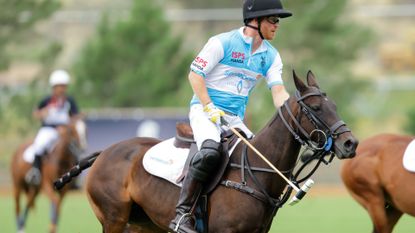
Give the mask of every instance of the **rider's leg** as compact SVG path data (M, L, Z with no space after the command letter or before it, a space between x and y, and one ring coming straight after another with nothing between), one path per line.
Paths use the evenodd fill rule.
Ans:
M41 173L42 155L36 154L35 155L34 160L30 169L27 173L25 177L26 182L33 185L40 185L41 181Z
M201 149L194 157L190 165L190 168L188 173L184 180L177 205L176 206L176 216L168 227L175 232L186 233L197 233L193 221L193 208L203 188L203 186L209 179L209 177L220 162L221 144L213 140L209 139L202 143Z
M35 157L32 164L32 168L27 173L25 178L28 183L35 185L40 185L41 181L42 161L42 156L52 149L59 137L59 135L56 129L51 127L42 127L39 131L34 141L33 145L35 153Z

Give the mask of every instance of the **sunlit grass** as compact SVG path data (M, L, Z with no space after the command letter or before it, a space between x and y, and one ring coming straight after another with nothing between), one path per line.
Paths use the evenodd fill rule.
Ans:
M342 195L336 194L332 196L325 195L314 195L306 196L304 200L292 207L287 205L280 209L275 218L270 233L340 233L371 232L372 228L369 218L364 210L346 194ZM62 213L59 224L59 233L86 233L101 232L101 227L94 215L89 205L84 193L70 193L64 201ZM49 203L45 196L41 196L38 201L36 209L30 213L27 228L27 233L47 232L49 220ZM2 194L0 197L0 232L9 233L15 232L14 207L11 195L6 195ZM415 226L415 220L413 217L405 216L399 221L394 233L410 233L414 232Z

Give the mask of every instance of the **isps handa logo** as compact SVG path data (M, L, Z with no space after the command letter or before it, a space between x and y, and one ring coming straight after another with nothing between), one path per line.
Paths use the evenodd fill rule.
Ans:
M245 55L244 53L238 52L232 52L232 56L231 61L237 63L242 63L240 64L244 63Z
M200 70L202 70L202 72L207 65L208 63L208 61L202 58L198 57L196 57L192 64L194 66Z

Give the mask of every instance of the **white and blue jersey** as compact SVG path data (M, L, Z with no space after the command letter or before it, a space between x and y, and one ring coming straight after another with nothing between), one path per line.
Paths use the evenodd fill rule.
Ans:
M75 101L72 97L68 96L61 98L57 98L50 96L48 96L41 100L38 106L38 110L42 109L46 107L48 108L48 113L46 117L42 121L42 126L49 127L55 127L61 125L67 125L70 121L70 117L79 113L77 105Z
M215 36L210 39L192 63L190 67L192 71L204 77L208 93L215 106L227 112L238 116L243 120L250 92L256 84L259 79L265 78L269 88L275 85L282 85L282 69L283 65L279 53L268 41L264 40L259 48L252 54L252 38L244 35L243 33L244 27ZM194 95L191 101L191 105L200 103L197 97Z

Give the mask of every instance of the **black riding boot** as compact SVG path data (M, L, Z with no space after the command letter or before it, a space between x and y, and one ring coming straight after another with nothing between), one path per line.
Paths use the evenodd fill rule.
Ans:
M196 233L192 209L200 194L203 188L203 185L208 181L209 177L216 168L218 163L220 162L220 158L221 144L209 139L202 143L201 149L193 158L190 164L189 171L183 183L178 203L176 207L176 218L170 223L169 228L175 232L182 233Z
M170 223L169 227L173 232L182 233L198 233L195 229L195 223L193 214L192 209L200 194L203 188L203 183L195 179L189 174L185 177L182 188L180 193L179 200L176 207L176 216Z
M42 176L41 175L41 171L42 159L41 161L42 156L36 154L33 162L32 167L27 173L25 177L26 182L32 185L39 186L41 183Z

